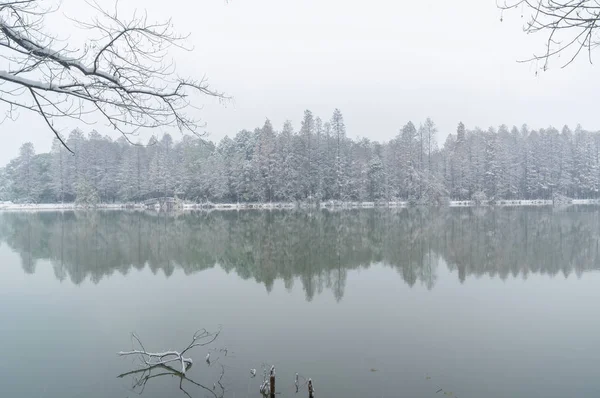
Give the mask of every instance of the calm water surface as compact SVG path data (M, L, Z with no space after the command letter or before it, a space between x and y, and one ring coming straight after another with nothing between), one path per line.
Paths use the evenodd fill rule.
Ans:
M266 363L277 365L277 389L283 397L307 397L306 386L295 395L294 373L314 379L318 397L600 397L600 210L594 208L544 209L480 209L320 212L228 212L173 215L117 212L63 213L0 213L0 397L133 397L140 394L145 397L259 397L260 376L252 380L249 370ZM196 329L223 330L212 346L195 348L190 355L196 362L186 375L208 391L186 380L170 375L149 378L143 389L135 384L140 374L117 378L120 374L140 368L134 359L117 357L116 352L132 348L131 332L137 333L148 350L183 349ZM210 348L213 361L209 367L203 359ZM213 386L222 373L221 385Z

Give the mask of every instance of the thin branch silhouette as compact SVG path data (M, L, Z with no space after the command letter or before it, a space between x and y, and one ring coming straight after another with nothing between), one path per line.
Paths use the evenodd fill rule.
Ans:
M545 71L549 66L549 61L555 57L559 58L564 54L567 58L560 68L564 68L574 62L581 53L587 53L588 60L592 64L592 52L600 43L599 25L600 21L600 3L596 0L503 0L496 5L504 12L509 10L520 9L522 18L526 18L523 29L527 34L543 33L547 34L543 52L535 54L531 57L518 62L541 62L541 69Z

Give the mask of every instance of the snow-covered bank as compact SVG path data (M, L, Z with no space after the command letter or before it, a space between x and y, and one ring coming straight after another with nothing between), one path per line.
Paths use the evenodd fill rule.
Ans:
M576 205L600 205L600 199L576 199L572 200L571 204Z
M160 206L153 206L149 207L143 204L121 203L99 204L92 206L79 205L74 203L52 204L17 204L9 202L0 202L0 211L60 211L111 210L160 210ZM292 209L302 209L317 208L316 204L310 203L279 202L275 203L188 203L182 202L173 208L178 211L196 211L261 210ZM478 203L472 200L452 201L448 203L448 207L475 207L479 206L486 207L552 206L577 205L600 205L600 199L575 199L565 202L556 203L551 200L500 200L495 202L485 201ZM320 204L320 208L333 209L354 209L377 208L404 208L409 207L409 203L405 201L377 202L343 202L327 201Z
M578 199L564 202L555 202L551 200L501 200L493 202L489 201L482 201L478 203L472 200L456 201L448 201L448 207L473 207L482 206L486 207L490 206L501 207L536 206L581 205L600 205L600 199ZM186 203L182 205L182 210L242 210L259 209L263 210L280 209L311 208L316 208L317 204L311 203L278 202L276 203L227 203L223 204L211 203L206 204ZM372 202L347 202L327 201L319 203L321 208L340 209L375 208L403 208L411 206L408 201Z
M73 203L64 203L18 204L7 202L0 202L0 211L54 211L77 210L91 210L95 209L104 210L113 210L136 209L141 210L145 209L144 205L140 204L100 204L93 206L86 206Z
M551 200L501 200L494 202L487 200L480 201L479 204L475 201L471 200L464 201L450 201L449 206L452 207L475 207L480 206L484 207L491 206L503 207L534 206L551 206L555 203Z
M583 205L600 205L600 199L570 199L558 201L537 199L539 200L499 200L494 202L488 201L480 201L479 206L511 207L528 206L548 206ZM450 201L449 207L476 207L478 204L474 201Z
M187 203L183 204L183 210L245 210L258 209L263 210L307 208L315 208L318 206L314 203L298 202L271 202L267 203L212 203L204 204ZM383 208L388 207L394 208L399 207L405 207L409 204L406 202L386 202L382 203L368 202L339 202L327 201L319 203L321 208L372 208L379 207Z

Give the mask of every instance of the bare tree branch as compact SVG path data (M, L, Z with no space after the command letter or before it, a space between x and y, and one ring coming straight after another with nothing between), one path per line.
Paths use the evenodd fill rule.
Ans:
M219 336L220 332L212 333L208 332L204 328L195 333L190 344L186 348L181 351L175 351L173 350L161 352L150 352L145 349L138 336L133 333L132 337L139 345L142 348L129 351L122 351L117 354L120 356L127 356L136 355L140 357L144 363L148 366L164 365L175 362L180 362L182 368L181 373L185 374L186 370L192 366L193 362L193 359L184 357L185 353L193 348L210 344Z
M600 43L600 37L598 29L598 23L600 19L600 2L596 0L504 0L497 5L502 11L516 9L520 9L522 17L526 16L526 22L523 28L526 33L533 33L546 32L548 36L545 43L544 51L520 62L541 62L544 72L548 68L550 59L565 54L568 60L560 67L564 68L569 65L579 56L582 51L586 51L590 63L592 63L592 52Z
M185 37L174 32L172 22L150 22L146 14L134 13L128 20L120 17L117 3L113 11L106 11L95 2L87 2L96 15L89 21L73 21L75 26L85 30L88 44L81 50L74 49L68 41L58 39L46 32L44 22L45 16L56 9L44 8L41 0L0 0L0 58L5 69L0 69L0 100L8 105L41 114L50 129L66 147L52 120L61 117L75 118L89 124L101 120L125 136L135 134L142 128L174 127L199 135L204 124L186 113L188 106L192 108L193 96L205 96L226 100L225 95L210 88L205 77L199 80L177 77L173 63L168 57L170 48L189 49L184 46ZM20 89L27 91L31 95L25 95Z

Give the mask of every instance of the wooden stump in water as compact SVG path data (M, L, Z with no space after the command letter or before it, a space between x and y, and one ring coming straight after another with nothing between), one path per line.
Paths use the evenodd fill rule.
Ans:
M309 378L308 385L309 398L314 398L313 391L313 387L311 378L310 380Z
M270 398L275 398L275 378L274 367L271 368L270 377Z

